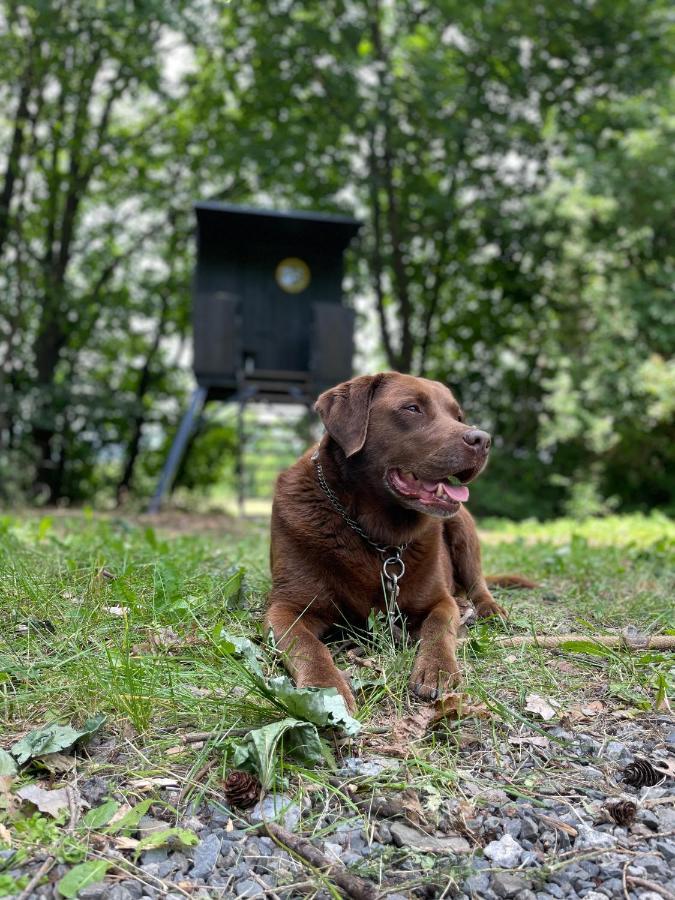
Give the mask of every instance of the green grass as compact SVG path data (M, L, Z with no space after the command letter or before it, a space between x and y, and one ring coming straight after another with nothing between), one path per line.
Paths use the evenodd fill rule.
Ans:
M77 763L80 779L97 773L110 780L112 792L131 801L145 795L128 785L140 777L173 777L181 789L180 803L203 796L222 801L218 779L228 769L229 730L252 728L285 716L250 680L242 663L230 655L219 636L222 628L262 644L266 674L282 674L281 659L263 642L262 613L269 584L267 527L253 522L235 533L167 534L120 519L82 515L62 518L5 517L0 520L0 748L7 749L28 731L54 721L79 723L95 713L108 716L103 735ZM461 648L466 694L489 709L487 719L452 722L412 744L406 765L369 778L356 777L350 790L331 782L330 763L309 772L280 757L279 768L291 793L313 797L314 809L334 809L343 817L356 814L353 796L413 786L431 811L446 796L474 796L500 786L535 800L553 776L554 765L499 774L499 756L509 736L541 734L541 720L525 709L527 694L538 693L563 711L597 699L628 717L650 716L670 687L671 662L667 653L612 650L584 653L501 647L496 637L506 634L577 632L592 638L633 625L647 633L673 633L673 557L675 522L656 514L574 522L482 523L485 571L522 573L540 583L535 591L499 593L511 614L507 625L480 624ZM415 648L394 649L386 628L377 622L355 637L371 666L354 668L365 735L344 746L345 753L383 751L377 733L411 708L406 686ZM323 837L336 827L336 819L308 811L303 827ZM17 846L45 846L46 839L18 822L11 826ZM213 732L213 742L181 745L180 735L194 731ZM365 875L379 877L367 867L386 869L386 858L363 863ZM342 646L335 646L336 659L341 666L354 665ZM83 836L71 862L88 856ZM415 877L428 878L428 862L421 859ZM467 741L479 742L480 754L463 753ZM20 783L35 779L35 771L24 770ZM204 763L216 763L204 776Z

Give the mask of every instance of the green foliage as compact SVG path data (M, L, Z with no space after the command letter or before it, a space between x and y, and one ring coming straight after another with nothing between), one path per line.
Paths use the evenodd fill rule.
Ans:
M0 278L0 496L6 501L113 500L148 493L173 432L189 380L182 363L189 332L189 286L193 252L191 203L196 197L358 213L366 223L350 261L348 286L368 329L378 328L380 344L368 367L390 366L446 380L457 390L471 418L496 434L494 461L473 497L477 512L521 517L672 506L675 444L672 361L675 331L671 292L673 271L672 34L666 0L531 5L518 0L495 4L397 2L389 4L268 0L147 2L130 10L127 3L10 3L0 42ZM232 477L232 426L216 421L200 430L178 483L192 490Z
M105 715L99 715L87 720L81 728L76 729L69 725L63 726L56 724L43 727L31 732L12 746L11 752L20 765L32 759L46 754L58 752L69 748L82 739L90 736L100 729L105 721Z
M289 717L252 731L243 740L236 743L233 752L232 762L235 768L255 773L265 788L271 787L273 783L281 745L283 749L283 754L308 767L316 766L327 759L328 750L322 743L316 728L313 724Z
M57 885L58 894L66 898L76 898L81 890L90 885L103 880L110 865L109 861L101 860L91 860L75 866L60 879Z

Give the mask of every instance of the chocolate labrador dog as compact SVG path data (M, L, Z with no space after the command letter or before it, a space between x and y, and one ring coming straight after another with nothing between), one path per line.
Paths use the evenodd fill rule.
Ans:
M461 407L449 389L439 382L392 372L354 378L323 393L315 404L327 431L322 440L279 477L272 512L271 564L273 581L266 620L298 686L336 687L352 711L356 705L346 677L338 670L321 638L334 623L366 619L372 610L386 611L394 598L420 640L410 682L412 691L422 699L433 699L459 676L455 653L459 611L456 595L462 593L472 600L478 617L506 615L495 601L482 574L479 543L473 519L464 506L469 498L469 484L482 472L488 460L491 438L486 432L465 423Z

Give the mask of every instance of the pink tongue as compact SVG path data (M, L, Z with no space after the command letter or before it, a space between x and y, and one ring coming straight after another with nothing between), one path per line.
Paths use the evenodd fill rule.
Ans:
M448 497L459 502L466 502L469 498L469 490L466 486L462 485L457 486L448 484L443 482L443 488ZM437 483L424 481L422 482L424 489L432 493L435 493L437 487Z
M454 500L462 502L466 502L469 498L469 490L467 486L463 485L457 486L453 485L443 484L444 489L447 495Z

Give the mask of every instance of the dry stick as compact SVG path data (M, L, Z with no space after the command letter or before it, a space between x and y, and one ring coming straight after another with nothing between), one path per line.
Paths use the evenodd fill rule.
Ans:
M654 882L639 877L627 875L626 880L627 882L638 887L642 887L660 894L667 900L675 900L675 894L674 894L666 888Z
M586 634L568 633L556 635L525 635L503 638L498 638L494 641L498 646L511 648L534 645L547 649L554 649L565 643L577 641L591 642L600 646L642 650L647 649L666 650L675 649L675 635L658 635L646 637L639 644L628 641L621 635L597 636L590 637Z
M264 827L271 838L293 852L312 867L319 870L334 882L346 895L354 900L374 900L377 896L377 890L374 884L349 873L341 863L330 860L307 840L292 834L277 824L270 822L264 822Z
M40 868L31 879L16 900L26 900L30 895L43 877L49 872L56 862L54 857L49 856L43 863Z

